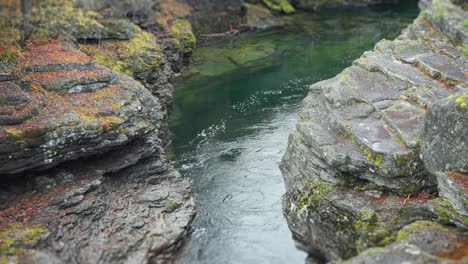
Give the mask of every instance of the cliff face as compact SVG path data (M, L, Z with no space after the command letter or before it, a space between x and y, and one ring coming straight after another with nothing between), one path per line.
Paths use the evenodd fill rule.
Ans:
M193 49L191 25L176 17L167 25L153 25L144 30L134 23L142 23L137 17L131 22L113 8L98 6L92 8L106 8L101 14L77 5L72 1L44 1L31 9L29 24L19 24L14 16L1 21L3 36L0 45L0 179L0 263L79 263L168 262L185 234L195 212L189 184L164 160L164 149L169 142L168 119L172 101L171 77L181 68L184 56Z
M281 164L287 190L284 199L284 213L295 238L306 252L330 260L347 259L373 247L386 247L380 250L371 249L350 262L356 263L377 261L373 256L381 255L381 263L393 263L392 256L421 263L449 258L456 259L466 256L467 206L467 167L466 109L467 73L468 65L466 49L467 41L467 13L460 7L447 0L420 1L421 14L395 41L381 40L372 51L366 52L349 67L335 77L312 85L303 105L296 131L290 135L288 148ZM449 246L429 245L435 234L445 234L436 237ZM407 253L407 248L413 248L417 254Z

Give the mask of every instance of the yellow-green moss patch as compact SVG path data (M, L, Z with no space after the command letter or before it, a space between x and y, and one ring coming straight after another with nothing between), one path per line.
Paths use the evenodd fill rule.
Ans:
M42 239L46 238L50 231L42 225L25 226L20 223L13 223L4 228L0 232L0 255L11 255L15 254L18 249L25 248L29 248L33 247Z
M178 41L182 40L184 45L184 52L189 52L193 51L194 48L196 43L196 38L192 30L192 27L189 21L184 19L178 19L176 20L175 20L170 28L172 32L176 37L176 41Z

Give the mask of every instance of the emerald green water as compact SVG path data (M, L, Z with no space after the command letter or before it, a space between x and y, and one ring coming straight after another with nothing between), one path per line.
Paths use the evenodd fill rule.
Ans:
M192 234L178 258L177 263L303 263L307 254L296 249L282 212L281 197L285 190L278 164L286 148L288 135L294 128L301 101L306 95L308 85L335 75L348 66L365 51L371 49L376 42L383 38L392 39L418 15L416 3L390 7L331 10L322 11L318 14L299 14L285 18L287 25L283 28L255 34L233 42L214 47L202 47L195 50L192 64L176 82L174 109L171 125L173 134L172 154L175 167L193 183L193 191L198 213L192 228Z

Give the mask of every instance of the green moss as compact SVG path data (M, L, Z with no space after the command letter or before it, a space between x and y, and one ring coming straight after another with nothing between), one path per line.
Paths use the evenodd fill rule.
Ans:
M373 245L381 246L382 247L388 245L396 240L396 232L391 232L387 230L386 230L378 229L380 230L375 230L371 239L372 240L371 243Z
M305 145L305 142L303 138L301 137L299 137L299 142L304 145Z
M168 199L164 201L164 205L166 206L167 210L171 212L180 207L180 204L174 201L175 200Z
M20 56L20 53L19 49L13 48L2 48L1 44L0 46L0 61L6 64L17 64Z
M378 218L374 211L375 210L367 209L363 209L359 211L358 215L359 219L365 220L367 222L371 224L376 224L378 220Z
M45 236L50 232L50 231L41 225L27 226L27 227L20 223L14 223L7 226L7 227L0 231L0 255L11 255L15 254L18 248L30 247L34 246Z
M6 133L11 136L17 139L21 139L23 134L23 131L15 127L11 127L13 128L9 128L5 130Z
M455 99L455 103L459 105L462 108L466 108L467 104L467 103L465 99L466 99L468 94L466 93L461 94L460 96Z
M182 40L184 45L184 52L189 52L193 51L194 48L196 43L196 38L192 30L192 27L189 21L184 19L178 19L173 22L171 29L172 33L176 36L178 40Z
M464 19L463 22L464 27L468 27L468 19Z
M269 8L275 11L280 12L285 12L283 13L289 14L295 12L295 11L294 7L290 4L289 0L263 0L263 3Z
M379 166L381 164L382 160L382 156L380 155L376 155L374 163L374 166Z
M439 227L442 227L438 224L434 222L428 221L416 221L404 227L398 232L397 237L397 241L400 241L405 239L413 235L417 234L418 231L433 227L441 228Z
M134 29L135 34L133 38L129 40L117 41L108 41L101 44L102 47L98 47L94 45L81 45L80 49L91 57L92 57L93 61L112 69L112 70L130 75L134 75L152 70L160 66L162 53L156 38L153 34L146 32L135 26Z
M465 216L458 213L453 207L449 201L443 198L439 197L433 200L435 203L434 209L434 212L437 216L439 221L443 223L447 223L452 222L452 219L462 222L466 225L468 225L468 216Z
M433 4L433 8L434 12L433 13L433 17L437 19L442 17L450 15L447 9L447 8L441 0L435 0Z
M367 148L364 146L360 146L360 148L364 155L367 161L372 162L375 167L379 167L382 163L383 159L382 155L375 153L371 150ZM357 141L352 141L355 142Z
M468 46L463 45L459 47L465 57L468 56Z
M93 61L99 64L103 65L107 67L112 68L115 63L115 59L114 59L112 54L110 52L102 51L101 51L91 58L93 59Z
M417 187L413 184L401 184L399 187L400 190L405 193L413 193L417 191Z
M334 189L334 185L328 184L319 184L312 182L307 182L305 186L305 188L306 192L303 192L299 194L295 211L296 212L300 210L305 207L317 207L322 200L325 195L326 195Z

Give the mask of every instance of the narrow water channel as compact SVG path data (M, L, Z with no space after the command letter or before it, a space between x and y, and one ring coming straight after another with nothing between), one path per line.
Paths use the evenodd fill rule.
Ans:
M173 118L171 124L173 135L173 148L171 154L175 167L193 183L193 191L198 213L192 228L192 234L178 258L178 263L304 263L306 254L296 249L282 212L281 198L285 190L278 164L286 148L288 134L294 129L301 99L307 94L308 85L335 75L348 66L364 51L372 48L375 43L383 38L394 39L402 29L414 19L418 11L415 3L392 7L367 8L323 11L317 14L299 14L285 18L287 25L283 28L255 34L234 42L212 47L202 47L195 50L192 64L176 83L176 87Z

